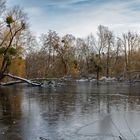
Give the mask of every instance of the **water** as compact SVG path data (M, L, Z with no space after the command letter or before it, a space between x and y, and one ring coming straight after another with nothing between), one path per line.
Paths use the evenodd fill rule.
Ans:
M29 87L25 85L6 87L0 88L0 140L121 140L119 139L128 140L140 140L140 84L133 85L114 83L105 85L97 86L92 83L82 82L78 83L71 84L53 89L49 88Z

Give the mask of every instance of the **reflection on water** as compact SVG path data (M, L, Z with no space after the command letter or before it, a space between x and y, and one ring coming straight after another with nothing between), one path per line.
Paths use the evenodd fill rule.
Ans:
M91 83L82 83L78 83L63 87L58 87L55 89L48 89L44 88L19 86L13 87L1 88L0 91L0 140L40 140L41 137L46 139L53 140L108 140L120 140L120 138L129 140L130 139L140 139L140 95L140 84L130 86L125 84L117 84L96 86Z

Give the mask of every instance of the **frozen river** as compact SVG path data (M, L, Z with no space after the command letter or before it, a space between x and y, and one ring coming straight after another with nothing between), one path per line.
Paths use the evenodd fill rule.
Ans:
M53 88L44 88L23 86L7 87L0 88L0 140L140 140L140 84L130 85L122 83L115 83L97 86L92 83L86 82L79 82L77 83L69 84L61 87Z

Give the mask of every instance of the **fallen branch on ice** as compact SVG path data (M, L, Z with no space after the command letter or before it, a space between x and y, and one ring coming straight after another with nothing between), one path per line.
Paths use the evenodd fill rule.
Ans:
M24 78L18 77L20 76L15 76L9 73L8 74L4 74L4 75L13 79L14 79L19 81L14 81L6 83L1 84L2 86L6 86L15 84L20 83L28 83L29 85L36 86L42 86L42 83L37 82L33 82L30 80Z

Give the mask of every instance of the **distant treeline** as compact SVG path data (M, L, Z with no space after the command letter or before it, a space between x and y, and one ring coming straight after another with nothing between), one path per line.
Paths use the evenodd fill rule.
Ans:
M95 37L91 34L84 38L78 38L70 34L67 34L63 36L59 36L57 32L51 30L46 33L42 34L39 39L36 39L36 36L30 32L28 25L28 21L27 14L20 8L16 6L12 8L6 9L5 1L3 0L0 3L0 62L0 81L5 77L6 73L11 73L23 77L32 78L53 77L57 77L68 76L77 77L82 76L87 77L91 76L95 78L99 78L101 76L123 78L129 79L138 77L132 77L131 72L134 71L140 71L140 35L132 32L124 33L120 37L116 37L112 31L107 27L99 24L97 34Z
M41 48L35 51L33 50L26 55L26 70L27 76L31 78L38 77L58 77L66 75L70 75L74 77L81 76L87 76L85 77L92 76L98 78L101 76L112 77L112 76L124 78L132 78L130 73L133 71L140 71L140 35L136 33L131 32L125 33L120 37L116 37L113 32L108 29L110 28L100 25L98 28L97 36L95 37L91 34L85 38L77 38L70 34L64 35L66 36L61 37L54 31L50 31L46 34L41 35L40 40L40 44Z

